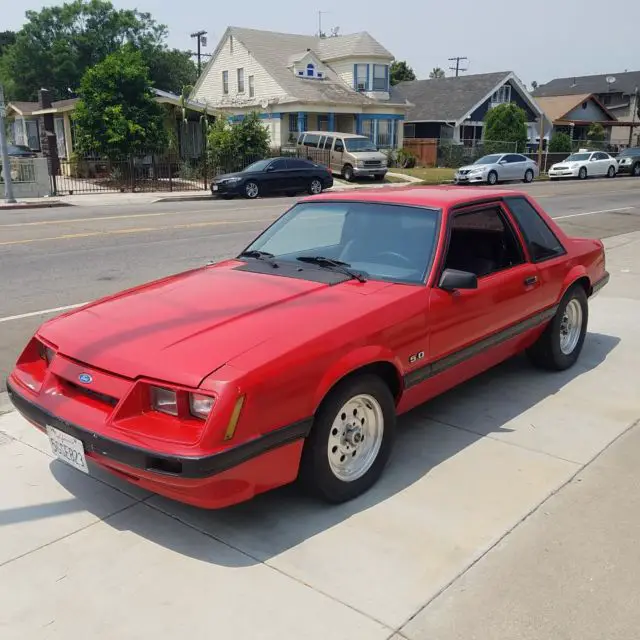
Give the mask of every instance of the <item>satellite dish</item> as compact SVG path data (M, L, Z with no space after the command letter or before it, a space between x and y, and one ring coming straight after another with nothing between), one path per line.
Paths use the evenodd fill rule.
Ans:
M268 99L264 98L265 99L262 99L260 104L263 109L265 109L269 106L269 102Z
M615 82L616 80L617 79L613 76L607 76L606 78L606 82L609 84L611 84Z

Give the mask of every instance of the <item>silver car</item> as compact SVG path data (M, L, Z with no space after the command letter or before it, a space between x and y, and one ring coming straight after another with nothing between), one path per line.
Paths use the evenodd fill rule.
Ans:
M485 183L491 185L504 181L521 181L529 183L539 176L539 168L536 162L521 154L511 153L492 154L481 157L472 164L459 168L455 175L455 184Z

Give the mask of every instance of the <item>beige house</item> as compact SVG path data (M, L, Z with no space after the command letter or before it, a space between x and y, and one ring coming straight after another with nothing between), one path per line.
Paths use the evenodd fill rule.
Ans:
M402 146L403 122L409 106L405 100L398 102L391 100L389 70L394 56L366 32L343 36L317 37L229 27L224 34L209 62L200 76L191 97L229 115L232 121L238 121L251 112L259 111L270 134L272 146L280 147L292 144L301 132L311 130L334 130L367 135L381 148L393 148Z

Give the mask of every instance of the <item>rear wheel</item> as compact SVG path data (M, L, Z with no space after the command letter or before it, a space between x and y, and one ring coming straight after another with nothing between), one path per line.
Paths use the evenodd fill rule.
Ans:
M309 194L313 195L317 195L323 192L323 185L320 179L315 178L311 180L311 181L308 187Z
M529 169L527 169L524 176L524 182L526 183L530 183L534 180L534 175L533 170Z
M322 404L315 416L313 428L304 445L300 470L300 479L304 487L311 493L329 502L338 503L353 499L367 490L378 480L389 458L394 442L396 418L394 399L387 385L376 375L363 375L347 379L333 389Z
M578 175L579 179L583 180L587 178L587 171L586 167L581 167Z
M342 174L345 180L349 182L353 181L354 177L354 173L353 168L351 165L348 164L343 167Z
M616 170L614 166L612 165L611 165L608 170L607 173L607 177L609 178L613 178L616 174Z
M244 189L246 197L250 199L254 199L258 197L260 192L259 186L257 182L252 181L248 181L245 185Z
M490 171L487 177L487 183L492 186L496 184L498 180L498 176L496 172L494 171Z
M528 356L535 365L541 368L559 371L567 369L576 362L582 349L586 335L588 322L588 302L586 293L583 287L578 284L570 288L563 298L554 317L536 342L527 352Z

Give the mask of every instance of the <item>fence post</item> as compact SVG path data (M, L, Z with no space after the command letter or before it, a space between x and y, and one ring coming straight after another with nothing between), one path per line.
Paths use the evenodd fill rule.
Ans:
M131 189L132 194L135 190L135 180L134 163L134 159L132 155L130 155L129 158L129 169L130 173Z

